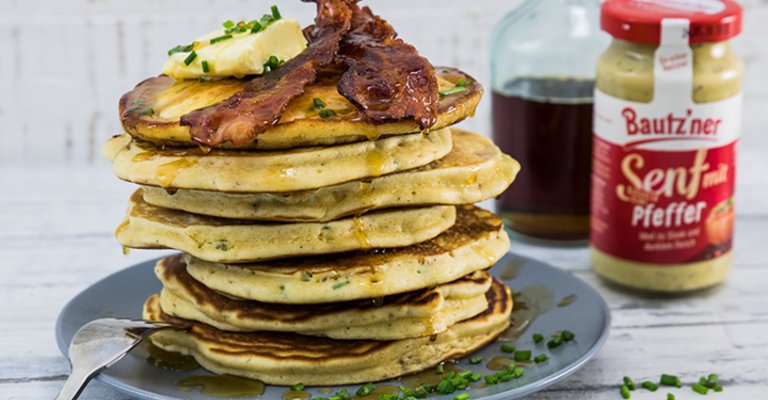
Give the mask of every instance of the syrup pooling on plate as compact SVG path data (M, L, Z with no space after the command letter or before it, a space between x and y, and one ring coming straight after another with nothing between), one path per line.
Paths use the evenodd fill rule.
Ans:
M401 391L398 386L386 385L378 385L370 394L366 396L362 396L356 395L351 398L354 400L374 400L378 399L383 395L392 395L397 394Z
M561 307L566 307L572 304L577 300L577 295L573 294L572 294L562 298L557 304L558 307L563 308Z
M513 341L522 336L537 317L549 311L552 307L554 300L554 293L548 287L539 285L534 285L530 286L526 286L517 290L513 289L513 295L514 303L513 310L510 316L511 323L509 328L499 336L499 341Z
M188 391L192 389L199 389L203 395L220 398L239 397L248 397L259 396L264 393L265 386L262 382L234 376L224 375L200 375L198 376L189 376L181 379L177 382L177 386L184 391Z
M148 343L146 346L142 345L141 347L146 349L148 355L145 360L150 364L170 371L190 371L201 368L192 356L186 356L179 353L170 352Z
M497 371L502 370L508 365L515 363L514 359L510 357L504 356L496 356L491 359L485 366L490 370Z
M282 394L281 398L284 400L306 400L312 398L311 393L301 390L302 391L296 390L287 390Z
M443 364L442 373L439 373L437 368L430 368L424 371L411 375L405 376L400 379L404 386L411 388L415 388L421 385L436 385L445 378L445 376L451 372L459 371L453 363L448 362Z

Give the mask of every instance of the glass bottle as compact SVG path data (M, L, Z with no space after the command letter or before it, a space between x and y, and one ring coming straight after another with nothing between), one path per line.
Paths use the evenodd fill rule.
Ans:
M609 41L609 37L599 29L600 0L529 0L503 18L496 27L492 41L492 99L493 139L503 150L521 163L522 169L516 180L497 202L497 208L511 230L526 236L545 240L586 240L589 236L589 209L593 92L596 60Z

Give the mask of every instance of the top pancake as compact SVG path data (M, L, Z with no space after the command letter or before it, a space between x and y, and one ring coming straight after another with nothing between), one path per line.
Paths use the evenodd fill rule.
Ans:
M262 149L284 149L307 146L340 144L378 138L378 136L419 132L420 128L416 121L406 120L382 124L371 124L365 120L355 106L337 92L338 76L320 76L313 85L308 86L303 94L292 101L281 115L280 120L275 126L259 135L247 148ZM159 144L175 146L198 146L191 139L188 127L178 124L181 116L195 110L219 103L242 89L249 79L227 79L212 81L187 80L177 81L170 77L163 75L143 81L122 97L119 104L120 117L124 130L133 137ZM473 115L483 92L481 85L468 75L454 68L436 68L441 90L451 88L460 78L474 83L463 92L441 98L437 123L431 129L444 128ZM313 108L313 101L316 97L326 104L326 108L336 112L336 116L324 119L319 117L319 111Z

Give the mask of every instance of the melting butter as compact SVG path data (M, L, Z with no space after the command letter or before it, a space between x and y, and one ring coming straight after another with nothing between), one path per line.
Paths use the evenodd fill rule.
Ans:
M242 33L232 32L232 38L211 43L211 39L219 38L226 35L224 28L209 33L197 39L194 48L196 57L188 63L191 52L180 52L170 55L163 68L163 73L178 80L185 79L195 79L201 77L231 77L241 78L247 75L264 74L264 65L272 55L281 61L286 61L295 57L307 47L307 42L298 21L288 18L282 18L269 24L267 28L255 33L248 31ZM202 61L208 62L208 72L204 72Z

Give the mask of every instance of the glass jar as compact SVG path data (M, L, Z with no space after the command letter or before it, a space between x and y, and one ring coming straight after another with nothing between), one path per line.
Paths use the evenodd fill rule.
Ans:
M741 31L741 8L733 1L691 0L676 2L652 0L607 0L602 7L601 26L615 38L598 60L596 84L593 158L591 251L593 267L598 274L615 283L643 290L663 292L685 292L708 287L723 282L730 268L734 213L733 206L736 148L740 128L742 63L727 41Z
M600 51L607 45L609 37L598 29L599 0L530 0L503 18L496 28L492 42L492 103L493 139L504 151L519 161L523 166L514 183L497 201L497 208L511 230L529 237L553 240L587 240L589 233L589 191L591 156L592 110L595 63Z

